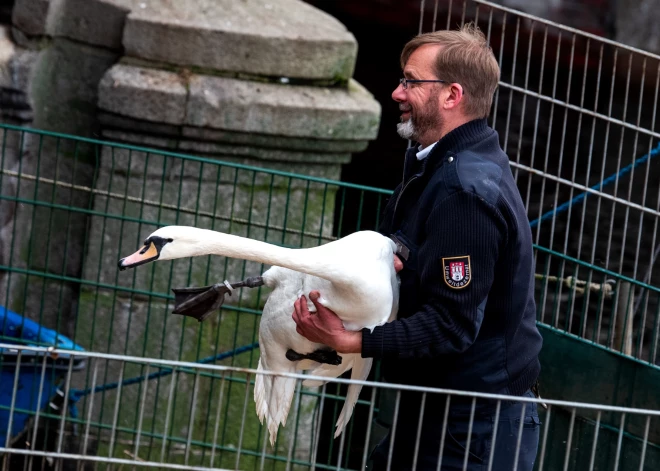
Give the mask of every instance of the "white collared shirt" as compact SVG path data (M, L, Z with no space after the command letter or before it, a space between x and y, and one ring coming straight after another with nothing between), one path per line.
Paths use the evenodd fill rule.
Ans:
M420 149L419 150L416 155L417 159L420 161L426 158L431 151L437 143L437 141L434 143L424 148L420 145L418 149Z

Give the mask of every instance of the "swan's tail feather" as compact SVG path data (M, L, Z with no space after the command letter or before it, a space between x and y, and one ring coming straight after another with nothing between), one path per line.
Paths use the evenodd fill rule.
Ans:
M263 425L265 419L269 434L270 446L274 446L279 426L285 426L295 389L296 383L296 379L287 377L275 376L257 373L255 380L254 397L257 413L260 421ZM259 359L258 371L266 371L262 364L262 359ZM294 373L296 369L292 366L286 371L277 371L281 372Z
M334 437L337 438L342 432L348 423L352 415L354 407L358 399L362 386L361 384L350 384L348 388L344 405L336 424L336 429ZM373 359L369 358L361 358L358 354L353 361L353 365L351 375L351 380L359 380L363 381L367 379L372 365Z
M256 406L256 411L261 424L263 425L263 421L268 413L268 407L266 391L270 391L272 388L272 376L257 373L255 378L254 395L254 399ZM257 369L259 371L263 371L262 362L260 357Z

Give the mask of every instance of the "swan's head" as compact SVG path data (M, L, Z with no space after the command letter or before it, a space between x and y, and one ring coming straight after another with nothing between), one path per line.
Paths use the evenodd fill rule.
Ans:
M145 239L143 247L133 254L121 259L118 264L120 270L131 268L157 260L168 260L190 256L199 255L198 250L200 237L199 232L204 230L191 227L179 226L168 226L159 229Z

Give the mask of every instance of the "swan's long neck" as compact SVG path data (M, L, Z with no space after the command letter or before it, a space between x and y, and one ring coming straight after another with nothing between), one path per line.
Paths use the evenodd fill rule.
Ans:
M291 249L256 240L209 230L193 228L187 228L190 232L186 238L189 250L182 250L175 258L181 258L190 256L213 255L218 255L247 260L286 268L316 276L327 278L330 261L318 256L316 248L304 249ZM176 250L176 240L172 248Z

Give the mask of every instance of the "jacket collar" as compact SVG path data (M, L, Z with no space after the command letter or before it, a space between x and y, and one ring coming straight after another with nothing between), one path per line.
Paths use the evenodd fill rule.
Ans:
M454 155L464 150L481 141L496 131L487 125L487 119L482 118L470 121L452 130L440 139L427 157L420 161L416 157L418 150L419 144L417 143L407 149L404 165L404 182L408 180L415 175L420 176L424 174L427 168L432 169L440 165L450 153Z
M427 157L420 162L415 163L419 145L416 143L411 147L407 149L406 156L406 162L404 166L406 177L410 177L412 173L423 173L426 168L433 168L443 161L445 157L448 153L455 154L460 152L481 141L494 132L487 124L487 119L483 118L470 121L452 130L440 139Z
M482 140L494 131L488 126L486 118L471 120L470 121L452 130L439 140L437 144L428 157L438 156L442 157L449 152L456 154Z

